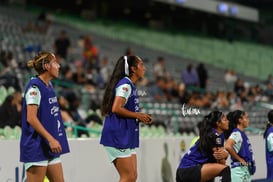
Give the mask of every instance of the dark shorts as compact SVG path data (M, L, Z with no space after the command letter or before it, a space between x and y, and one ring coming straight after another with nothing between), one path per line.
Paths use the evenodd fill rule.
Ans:
M200 165L196 166L187 168L178 168L176 174L176 182L199 182L201 179L201 170L202 166Z

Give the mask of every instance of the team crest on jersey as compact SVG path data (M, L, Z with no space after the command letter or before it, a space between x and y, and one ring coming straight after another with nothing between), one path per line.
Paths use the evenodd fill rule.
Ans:
M221 143L221 138L219 137L217 138L216 139L216 144L220 145Z
M128 92L128 88L126 87L122 87L122 90L126 92Z
M30 94L30 96L37 96L37 92L35 91L31 91Z

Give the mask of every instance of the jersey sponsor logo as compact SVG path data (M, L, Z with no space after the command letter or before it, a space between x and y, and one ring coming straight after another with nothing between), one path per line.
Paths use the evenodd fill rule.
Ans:
M135 112L139 112L139 106L137 106L139 105L135 106Z
M62 136L63 134L61 128L61 123L58 119L57 122L57 126L59 134L57 135Z
M59 107L55 106L54 105L51 109L51 115L58 116L59 111Z
M135 104L139 104L139 98L135 98L134 101Z
M135 107L135 112L139 112L140 108L139 110L139 99L137 98L134 99Z
M138 95L138 91L136 89L133 91L133 95L136 96Z
M57 103L58 101L56 95L55 97L49 98L49 104Z

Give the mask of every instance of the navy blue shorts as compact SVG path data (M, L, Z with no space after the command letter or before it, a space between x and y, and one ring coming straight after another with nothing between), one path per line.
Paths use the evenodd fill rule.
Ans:
M178 168L176 174L176 182L199 182L201 179L201 170L202 166L201 165L197 165L197 166L186 168Z

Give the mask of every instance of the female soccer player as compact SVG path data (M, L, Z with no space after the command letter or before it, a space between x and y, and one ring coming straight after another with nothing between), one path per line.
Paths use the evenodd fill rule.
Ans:
M178 167L176 174L176 182L187 182L191 181L200 182L211 181L217 176L222 176L222 182L231 182L230 172L230 168L225 164L229 153L225 151L223 146L224 144L224 138L223 131L227 130L229 122L226 117L222 112L218 111L214 111L205 116L200 127L200 137L183 157Z
M106 116L105 119L100 143L104 145L110 159L114 164L120 176L120 182L135 182L137 178L137 169L136 148L139 147L139 122L148 124L152 122L152 117L148 114L139 112L139 100L135 84L143 77L146 69L141 59L137 56L122 56L117 62L106 88L103 99L101 108L102 114Z
M39 76L32 77L27 86L24 94L22 114L22 133L20 143L20 161L23 162L26 170L27 178L27 182L43 182L46 175L51 182L64 182L63 170L60 158L60 155L69 152L69 148L57 98L50 79L58 78L60 66L56 61L55 55L48 52L41 52L28 62L28 67L35 69Z
M268 120L266 128L263 136L265 140L266 157L267 171L267 179L273 181L273 110L270 110L268 113Z
M250 182L251 180L251 175L255 173L256 170L254 158L252 149L251 144L245 132L244 133L244 129L248 127L249 124L248 113L240 110L236 110L229 113L228 113L227 117L229 121L229 130L225 132L225 136L227 139L225 146L226 149L229 153L231 157L231 175L232 181L240 182L238 181Z

